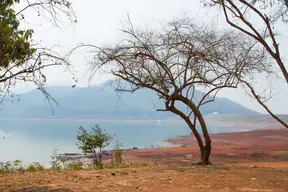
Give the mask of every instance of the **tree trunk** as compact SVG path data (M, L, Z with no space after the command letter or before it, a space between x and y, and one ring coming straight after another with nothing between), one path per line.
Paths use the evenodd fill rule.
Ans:
M98 163L97 159L97 155L95 149L93 149L93 155L94 153L93 160L93 165L95 168Z
M212 147L211 142L210 135L209 135L205 121L198 107L190 100L182 96L179 96L179 100L181 101L188 106L192 110L194 114L197 118L200 124L204 138L205 142L205 145L202 144L202 148L199 143L199 141L198 143L201 151L201 163L202 165L206 165L211 164L209 160L211 152ZM201 141L202 143L202 138ZM194 126L196 126L195 124ZM198 138L197 140L198 142ZM197 132L198 134L198 131Z
M102 148L100 148L99 159L99 164L102 165Z
M189 126L193 133L196 138L198 145L200 149L201 157L201 162L197 164L202 165L207 165L211 164L209 159L210 157L212 147L211 144L211 140L207 130L205 122L204 123L204 125L201 125L201 122L200 124L202 129L203 131L203 129L207 131L207 135L203 134L205 142L205 145L203 145L202 139L198 131L196 130L195 125L190 127L190 125L191 124L187 123L187 119L185 119L186 122ZM190 120L188 117L188 121L193 125ZM202 120L204 121L204 119ZM202 127L203 126L205 127Z
M210 145L206 145L202 151L201 149L201 163L199 164L203 165L207 165L211 164L209 160L211 152L211 143L210 141Z
M211 152L212 147L211 142L210 135L209 135L205 121L201 113L198 108L196 108L194 114L195 112L195 116L196 115L201 126L201 127L205 142L205 145L202 151L201 152L201 161L202 165L206 165L211 164L209 160Z
M204 153L204 151L206 151L201 137L199 133L196 128L196 125L192 124L191 120L187 117L183 119L186 121L184 122L186 122L193 133L193 134L195 137L197 141L198 145L200 149L201 157L201 162L202 164ZM208 160L209 160L209 156L210 152L208 155ZM210 150L211 152L211 148L210 146ZM205 156L206 158L207 156L207 155Z
M194 113L197 117L200 123L205 140L205 145L204 147L202 139L196 128L196 125L193 124L188 116L187 116L181 111L176 108L173 103L170 107L167 103L166 106L167 110L168 110L180 116L187 124L193 133L197 141L198 145L200 149L201 155L201 162L198 164L205 165L211 164L209 160L209 159L211 152L211 140L208 133L205 122L201 114L197 107L191 102L192 104L191 106L186 103L193 111ZM196 113L200 113L200 114L196 114ZM192 108L193 106L193 110Z

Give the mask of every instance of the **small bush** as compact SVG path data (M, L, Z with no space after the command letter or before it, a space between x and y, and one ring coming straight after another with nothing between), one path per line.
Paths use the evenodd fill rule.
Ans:
M67 163L66 169L71 170L80 170L84 168L81 166L83 166L82 162L72 162L68 164Z
M122 157L123 151L122 147L123 147L122 143L121 143L118 141L117 140L114 148L114 153L115 163L118 165L122 164L122 159L123 161Z
M26 169L26 171L32 172L39 171L44 171L45 169L45 167L38 162L34 162L29 165L28 166Z
M22 164L22 161L18 159L12 162L14 172L15 171L24 171L25 170Z
M283 152L278 152L274 154L271 156L275 159L279 160L288 161L288 153L286 152L287 153Z
M50 157L51 159L50 163L51 165L51 169L54 170L60 170L61 168L61 160L59 158L58 150L56 149Z
M265 151L259 150L260 151L256 151L252 152L250 156L256 158L264 157L268 155Z
M0 172L2 173L6 173L11 171L12 169L12 162L11 161L7 161L3 163L0 165Z
M7 161L1 164L0 167L0 173L14 172L19 171L23 171L25 170L23 166L22 165L22 161L20 160L14 160L16 161L11 162L13 161Z

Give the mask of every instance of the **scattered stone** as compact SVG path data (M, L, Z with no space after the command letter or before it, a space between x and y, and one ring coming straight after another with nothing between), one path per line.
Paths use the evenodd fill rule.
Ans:
M251 165L250 164L249 168L257 168L257 166Z
M119 174L124 175L128 175L128 172L122 172Z
M114 172L110 174L113 176L116 176L116 173Z
M237 156L239 154L235 153L229 153L226 155L231 156Z
M251 178L251 180L256 180L256 178Z
M172 180L172 178L163 178L162 181L168 181Z

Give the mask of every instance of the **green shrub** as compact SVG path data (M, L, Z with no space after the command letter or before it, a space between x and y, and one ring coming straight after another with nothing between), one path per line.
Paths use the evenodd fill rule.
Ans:
M14 172L19 171L23 171L25 170L23 166L22 165L22 161L20 160L14 160L16 161L11 162L13 161L7 161L0 165L0 173Z
M4 163L0 165L0 172L2 173L6 173L11 171L12 169L12 162L11 161L8 161L4 162Z
M275 159L279 160L288 161L288 153L286 152L278 152L276 153L271 156Z
M257 151L252 152L250 156L256 158L264 157L268 155L265 151L261 150Z
M115 163L118 165L122 164L122 159L123 161L122 157L123 151L122 147L123 147L122 143L121 143L118 141L117 140L114 148L114 153Z
M22 161L18 159L12 162L13 169L12 167L13 171L21 171L19 172L25 171L25 169L22 164Z
M73 162L69 163L66 167L66 169L71 170L80 170L84 168L81 166L83 166L82 162Z
M34 162L30 164L29 164L27 168L26 167L26 171L32 172L39 171L44 171L45 169L45 167L38 162Z
M51 159L50 163L51 165L51 169L54 170L60 170L61 168L61 162L59 158L58 150L56 148L53 153L50 157Z

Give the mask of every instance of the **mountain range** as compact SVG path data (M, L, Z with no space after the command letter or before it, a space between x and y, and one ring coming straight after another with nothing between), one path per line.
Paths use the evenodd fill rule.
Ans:
M5 101L0 108L0 117L23 118L83 118L106 119L164 119L177 118L177 116L168 112L157 112L156 109L164 106L163 100L161 100L152 90L142 89L133 93L124 93L120 95L116 93L112 87L106 87L102 84L98 85L87 87L77 87L73 88L68 86L61 86L47 87L47 90L58 103L58 105L52 104L52 108L49 104L40 91L36 89L22 94L20 96L20 100L12 102ZM205 115L213 113L224 114L256 114L258 113L226 98L219 98L217 97L214 102L208 103L201 108L201 112ZM184 105L178 105L181 110L185 112L188 112ZM196 90L195 93L196 98L204 93Z

